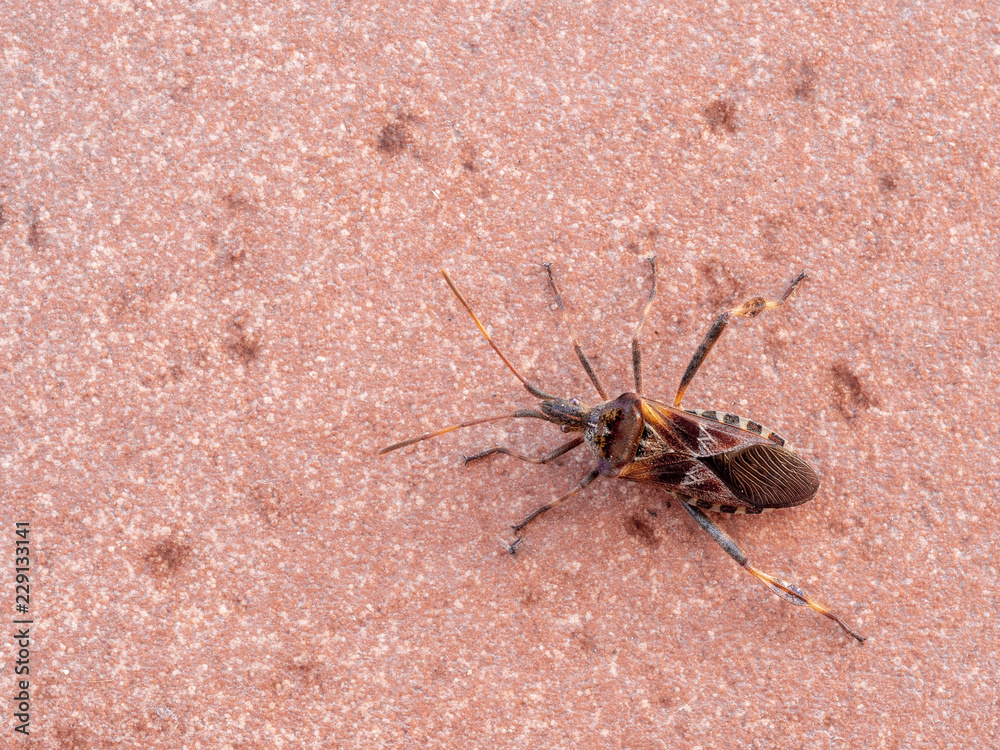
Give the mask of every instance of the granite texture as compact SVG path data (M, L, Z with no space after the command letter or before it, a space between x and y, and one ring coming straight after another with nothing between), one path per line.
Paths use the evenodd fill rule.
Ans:
M987 748L1000 746L998 575L998 351L1000 20L995 2L496 3L0 2L0 529L8 540L18 520L33 528L31 741L16 736L7 701L0 746L219 748L296 747ZM667 401L714 314L757 293L776 295L803 268L811 275L788 306L728 330L688 393L686 406L738 412L785 434L818 471L823 487L810 504L760 517L717 517L762 569L798 582L870 638L861 646L824 618L778 600L732 563L671 498L654 488L603 479L529 527L517 557L504 551L511 523L574 485L593 465L583 449L540 467L498 455L463 468L461 457L501 443L539 454L565 439L551 424L508 423L472 428L379 457L376 449L436 427L534 403L488 347L438 274L444 264L523 374L556 393L593 400L538 265L551 260L580 340L612 392L631 389L629 341L647 291L649 254L659 257L660 294L645 326L646 391ZM13 552L4 547L4 633L13 626ZM0 695L13 692L13 642L0 643Z

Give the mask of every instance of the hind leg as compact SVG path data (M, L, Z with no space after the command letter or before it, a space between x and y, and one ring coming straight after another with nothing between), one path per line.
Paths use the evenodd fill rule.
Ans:
M797 585L782 580L758 570L749 564L748 557L725 532L709 520L703 512L689 504L688 499L677 496L683 506L695 520L733 559L774 593L786 601L799 606L807 606L834 621L846 632L854 638L863 643L866 638L846 624L844 620L829 609L812 599Z

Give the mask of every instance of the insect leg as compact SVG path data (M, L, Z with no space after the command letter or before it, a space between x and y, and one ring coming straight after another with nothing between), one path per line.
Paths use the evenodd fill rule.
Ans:
M608 394L587 356L578 342L569 321L562 298L555 281L554 275L551 268L551 263L542 264L547 270L548 278L564 323L571 339L575 351L581 363L599 394L605 401L609 400Z
M652 306L656 293L656 259L654 255L648 258L651 265L651 277L652 281L650 293L647 303L643 309L640 321L636 327L632 341L632 351L633 367L637 394L642 396L642 381L641 354L639 336L645 320Z
M600 475L599 470L595 468L583 478L575 488L564 495L549 503L538 508L526 516L524 520L519 524L512 527L514 533L518 535L514 542L508 544L508 551L512 554L514 554L522 539L522 537L519 532L538 516L543 513L557 506L586 487Z
M503 447L497 447L463 458L466 465L472 462L494 454L502 454L517 458L524 461L536 464L546 464L567 453L584 443L585 439L583 436L578 436L548 453L538 458L534 458L515 452Z
M442 435L455 430L480 424L507 419L520 418L536 418L551 422L555 420L544 414L531 410L519 410L514 413L487 417L472 420L446 427L390 445L377 451L378 456L416 443L427 439Z
M709 520L703 512L689 504L685 499L679 497L680 502L702 528L738 563L774 593L786 601L799 606L807 606L834 621L846 632L860 642L864 643L865 637L852 629L837 615L829 609L812 599L797 585L782 580L756 569L749 564L747 556L725 532Z
M699 346L692 358L683 376L675 397L674 406L680 407L683 396L689 384L721 335L729 321L732 317L755 318L766 310L775 308L783 304L802 281L808 276L803 272L793 280L782 296L780 300L768 300L762 297L755 297L732 309L722 313L717 319Z

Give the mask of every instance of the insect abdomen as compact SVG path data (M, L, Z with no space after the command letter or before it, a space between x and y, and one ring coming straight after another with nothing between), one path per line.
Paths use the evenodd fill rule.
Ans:
M760 514L773 511L776 508L755 508L733 505L713 504L707 501L690 498L685 497L685 500L699 509L711 512L716 512L734 514Z
M773 431L759 423L737 415L711 410L702 410L684 409L685 412L731 426L744 431L758 435L780 446L792 450L786 440Z

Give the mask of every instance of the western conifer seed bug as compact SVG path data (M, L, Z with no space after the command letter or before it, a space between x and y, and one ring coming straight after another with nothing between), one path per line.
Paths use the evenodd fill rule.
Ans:
M541 514L561 504L602 476L654 484L675 495L683 507L726 553L776 595L792 604L809 607L835 622L852 637L863 643L865 639L833 611L808 596L800 587L754 568L738 545L702 511L754 514L800 505L812 499L820 486L817 475L783 438L757 422L721 411L682 409L681 402L687 388L732 317L752 318L784 304L807 275L802 273L792 281L778 301L755 297L719 315L698 347L682 377L672 405L643 396L640 333L656 295L656 262L651 256L651 290L632 339L632 354L635 390L611 399L570 325L550 264L545 264L549 284L579 360L602 401L592 407L575 398L567 400L547 393L523 377L497 346L446 270L440 269L446 282L503 363L539 402L538 408L470 420L399 442L377 451L382 454L459 429L507 419L535 418L559 425L564 433L581 433L537 459L504 447L495 447L465 458L465 464L498 453L536 464L546 464L586 443L597 464L571 491L531 512L512 529L517 536L507 547L513 555L521 542L523 529Z

